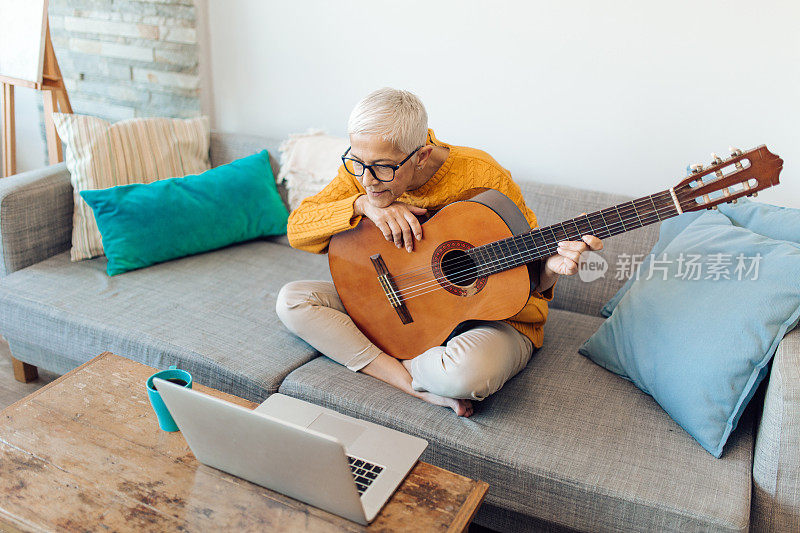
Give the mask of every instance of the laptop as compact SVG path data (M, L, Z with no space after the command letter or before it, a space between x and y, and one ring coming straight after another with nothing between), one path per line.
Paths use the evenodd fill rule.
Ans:
M319 406L278 393L272 395L254 410L248 409L160 379L153 379L157 389L196 458L202 463L364 525L372 521L414 465L427 445L427 441L395 430L347 416Z

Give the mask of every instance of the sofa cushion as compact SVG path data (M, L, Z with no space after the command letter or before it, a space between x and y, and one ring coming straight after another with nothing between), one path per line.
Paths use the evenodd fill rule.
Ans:
M209 117L186 119L152 118L134 118L112 124L99 118L85 115L55 113L52 120L65 147L65 157L74 191L74 217L71 256L74 261L95 257L103 254L101 238L92 212L80 196L79 191L136 183L148 183L167 178L199 173L209 169Z
M578 351L601 366L630 380L650 395L711 454L719 456L731 431L769 369L768 364L784 334L800 321L800 245L771 239L736 225L720 211L708 211L701 215L663 249L663 255L652 260L653 269L633 284L609 318Z
M263 151L214 168L200 174L166 179L147 184L129 184L98 190L81 190L80 194L93 210L98 227L101 233L110 276L173 259L216 249L236 243L263 237L285 234L288 214L278 193L268 160L268 151Z
M579 275L560 278L550 307L599 316L601 308L620 288L627 279L622 268L631 255L637 254L646 255L657 240L660 223L656 223L606 239L602 251L598 252L607 263L608 269L603 276L589 282L582 281ZM585 190L564 186L517 180L520 185L526 204L536 213L538 224L543 227L579 216L583 212L589 213L629 201L633 198L624 195Z
M680 216L675 217L665 220L660 226L658 240L651 251L647 255L643 257L641 262L636 269L636 272L631 275L615 295L605 304L601 310L601 315L609 318L619 302L635 282L647 275L651 267L651 263L654 258L661 259L664 250L675 238L693 222L698 218L703 215L705 211L696 211L694 212L684 213Z
M0 333L8 339L16 357L50 369L46 355L58 354L62 372L64 363L70 361L76 366L106 350L161 369L173 364L192 373L197 382L256 401L275 391L285 375L317 355L315 351L284 328L275 313L276 296L282 284L300 278L329 279L326 257L297 251L279 243L259 240L165 263L111 278L105 273L106 261L104 257L77 263L70 262L69 253L64 253L11 274L0 280ZM45 357L40 361L27 356L36 357L39 350Z
M310 130L306 133L292 134L282 142L279 149L281 154L281 167L277 182L285 184L288 193L289 209L295 210L305 198L315 195L323 190L337 174L339 168L342 164L341 156L347 150L349 143L349 138L330 136L319 130Z
M427 439L431 443L421 459L462 474L490 483L489 504L575 530L684 530L747 531L749 516L753 437L751 413L743 418L721 460L711 457L650 398L631 383L603 369L576 353L579 345L597 329L603 319L552 308L545 329L545 343L522 372L510 380L498 393L475 405L476 413L470 418L457 418L451 411L427 404L365 374L352 372L326 358L318 358L288 374L279 391Z
M753 232L771 239L800 243L800 210L767 204L753 201L745 197L738 199L737 204L720 204L717 210L728 218L734 226L746 228ZM638 276L632 276L606 304L601 311L602 316L609 317L624 295L638 278L648 272L653 257L660 257L666 247L692 222L705 213L705 211L695 211L670 219L661 225L658 242L641 263Z

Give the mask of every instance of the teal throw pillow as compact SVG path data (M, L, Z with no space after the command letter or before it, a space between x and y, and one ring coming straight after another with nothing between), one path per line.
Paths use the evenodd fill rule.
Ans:
M654 275L640 277L621 298L611 317L580 347L579 352L605 368L628 379L658 402L662 408L712 455L719 457L731 432L735 428L744 409L768 371L768 363L786 332L797 324L800 314L800 244L772 238L737 225L722 212L706 211L672 239L652 261ZM749 224L759 217L760 208L752 206L746 209Z
M730 219L733 225L747 228L756 233L778 240L782 240L800 243L800 210L771 205L753 201L747 198L740 198L736 204L721 204L717 209ZM638 270L638 276L646 275L649 271L652 258L661 256L667 245L690 224L707 211L693 211L666 220L661 223L659 239L649 254L643 258ZM614 296L602 307L601 314L608 318L623 296L637 279L637 275L630 277Z
M235 243L267 236L286 234L288 213L278 193L270 166L268 152L264 151L212 169L200 174L162 180L147 184L131 184L99 190L86 190L79 193L93 210L108 260L107 271L110 276L173 259L212 250Z

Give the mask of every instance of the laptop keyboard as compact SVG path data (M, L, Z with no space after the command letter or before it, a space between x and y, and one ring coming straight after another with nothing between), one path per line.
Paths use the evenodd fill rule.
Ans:
M359 495L362 495L385 468L372 464L362 459L348 455L348 460L352 474L353 474Z

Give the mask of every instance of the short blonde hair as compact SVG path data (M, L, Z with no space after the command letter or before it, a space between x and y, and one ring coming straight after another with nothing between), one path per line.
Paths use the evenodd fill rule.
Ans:
M428 120L427 113L423 104L419 98L411 92L385 87L372 92L356 104L348 120L348 134L380 135L384 141L390 142L401 151L408 153L425 144L427 139Z

